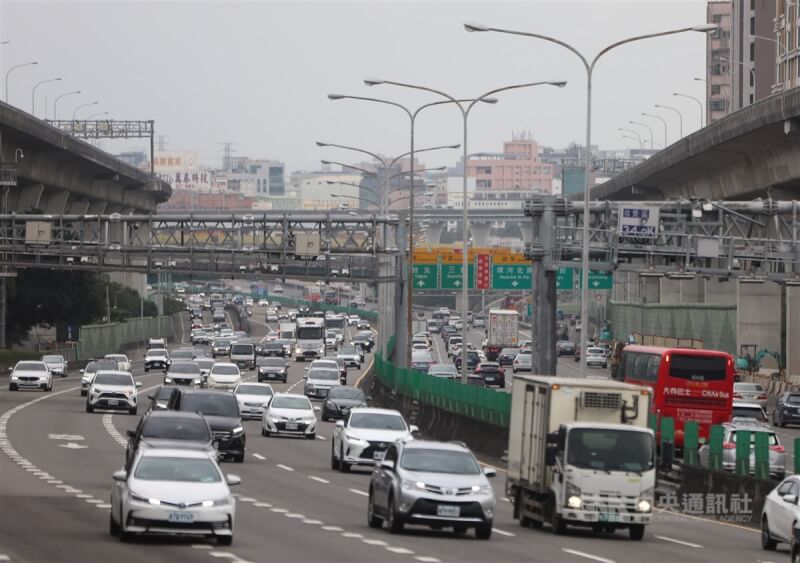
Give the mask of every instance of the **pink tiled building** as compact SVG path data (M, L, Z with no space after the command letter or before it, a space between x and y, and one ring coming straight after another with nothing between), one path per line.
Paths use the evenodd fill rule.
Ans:
M502 153L478 153L471 155L468 161L467 172L468 177L476 177L476 190L487 190L510 191L518 190L527 191L535 190L545 193L551 193L554 170L553 165L540 161L538 157L539 145L531 138L530 134L514 135L511 141L504 142Z

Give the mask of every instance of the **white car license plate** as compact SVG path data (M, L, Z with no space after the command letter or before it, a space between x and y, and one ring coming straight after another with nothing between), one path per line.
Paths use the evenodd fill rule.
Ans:
M193 514L189 512L170 512L168 515L168 521L175 523L193 523Z
M382 461L384 459L386 452L384 451L377 451L373 452L373 459L378 461Z
M288 423L285 425L285 429L288 430L297 430L298 428L298 424L296 423Z
M108 401L109 406L117 406L119 403L119 401L115 399L112 399Z
M444 505L438 505L437 508L437 516L446 517L460 517L460 506Z

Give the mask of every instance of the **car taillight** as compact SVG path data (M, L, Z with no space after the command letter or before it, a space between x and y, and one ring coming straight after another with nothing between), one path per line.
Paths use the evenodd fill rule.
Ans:
M771 446L769 449L778 453L784 453L785 449L782 445L774 445L776 446Z
M731 442L726 442L728 443L723 443L723 449L734 449L736 448L736 444Z
M762 394L757 397L757 400L767 400L768 398L768 396L766 394Z
M480 373L480 367L479 366L477 367L476 368L474 373Z
M735 398L741 399L742 397L743 396L739 393L734 393L733 396Z
M504 371L501 367L499 370L500 375L504 375Z

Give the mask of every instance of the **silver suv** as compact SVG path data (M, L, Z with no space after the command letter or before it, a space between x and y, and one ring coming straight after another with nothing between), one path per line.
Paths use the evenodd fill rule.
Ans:
M766 424L753 420L740 418L728 423L723 424L723 435L722 468L727 471L735 471L736 465L736 444L738 432L750 432L750 446L749 469L750 473L755 473L755 433L768 433L769 459L769 471L770 477L782 480L785 475L785 451L776 433ZM700 465L707 467L709 463L710 447L707 443L699 449L699 455Z
M462 533L473 527L478 540L491 538L496 499L493 489L487 478L496 475L493 469L482 469L469 449L462 444L424 441L398 441L390 445L383 460L375 467L370 482L367 520L370 528L380 528L384 521L391 533L401 533L405 524L430 526L434 528L452 527L455 533Z

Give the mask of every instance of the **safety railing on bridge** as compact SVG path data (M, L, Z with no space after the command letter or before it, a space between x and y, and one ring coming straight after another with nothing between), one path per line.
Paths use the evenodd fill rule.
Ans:
M502 391L467 385L447 379L439 378L407 369L397 367L391 362L383 359L379 352L375 357L375 375L384 386L410 398L452 413L500 426L509 426L511 395Z

